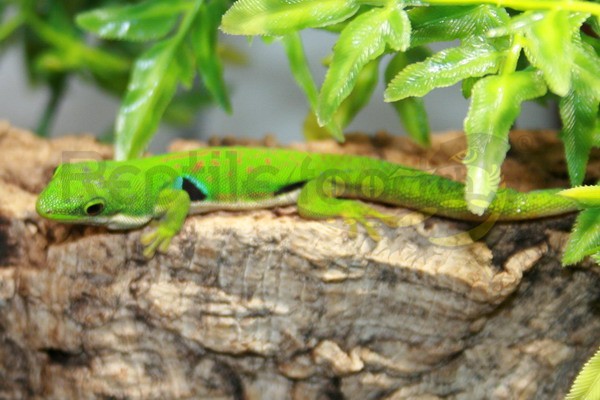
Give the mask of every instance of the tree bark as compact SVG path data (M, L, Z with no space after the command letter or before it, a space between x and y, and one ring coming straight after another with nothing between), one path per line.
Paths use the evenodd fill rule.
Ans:
M589 263L563 270L559 256L573 221L573 215L477 228L474 224L423 215L402 209L385 209L404 217L403 228L378 227L383 238L375 243L361 230L353 238L342 221L311 221L300 218L293 208L247 212L222 212L190 217L166 254L145 261L139 241L142 230L116 233L97 228L63 225L43 220L35 214L35 198L62 159L72 159L75 151L90 151L107 159L112 152L89 137L44 140L0 122L0 399L558 399L563 397L580 367L599 345L599 273ZM460 179L464 172L459 160L465 143L457 132L436 136L432 150L420 150L405 139L380 134L371 139L356 134L343 147L330 142L310 145L310 149L375 155ZM522 189L566 185L561 146L551 132L513 132L511 153L503 171L508 185ZM597 180L597 161L592 159L589 177ZM487 234L477 242L470 239L468 231ZM199 145L179 142L178 149Z

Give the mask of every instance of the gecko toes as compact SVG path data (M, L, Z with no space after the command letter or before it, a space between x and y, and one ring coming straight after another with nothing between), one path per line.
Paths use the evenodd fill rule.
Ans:
M140 239L141 244L144 246L143 255L147 258L152 258L157 251L161 253L166 253L171 242L171 241L175 234L168 229L159 226L158 228L148 233L143 235Z

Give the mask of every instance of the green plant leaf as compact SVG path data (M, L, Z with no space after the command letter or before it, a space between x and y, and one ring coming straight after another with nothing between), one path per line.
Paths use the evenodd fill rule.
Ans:
M110 6L82 13L76 17L76 23L81 27L106 39L116 39L134 41L147 41L162 38L173 29L181 12L188 11L193 6L194 0L172 0L168 1L158 0L147 0L142 3L122 6Z
M209 2L204 3L200 8L195 21L191 24L191 31L189 37L191 41L195 55L199 73L205 86L221 107L229 113L231 113L231 105L224 80L223 75L223 69L218 52L217 41L217 30L221 17L229 5L229 1L225 0L214 0Z
M332 121L324 127L319 126L316 119L315 113L318 103L318 91L309 67L299 33L293 33L287 35L282 38L283 45L287 56L291 71L294 77L296 82L305 94L309 103L311 110L308 114L303 125L303 132L305 137L309 140L315 140L324 139L332 136L339 141L344 140L341 128Z
M408 97L392 103L391 104L398 115L405 129L413 140L420 145L426 147L430 146L430 131L427 114L423 100L418 97ZM389 62L384 74L386 85L404 68L408 65L415 62L419 62L430 56L429 50L423 47L418 47L407 50L407 52L399 52Z
M564 144L571 186L580 185L585 177L586 167L590 151L596 139L598 109L600 102L600 59L588 45L580 43L575 48L575 62L572 66L573 74L572 87L565 97L560 98L559 107L563 127L559 136Z
M461 92L464 98L467 99L471 97L473 86L482 78L480 77L470 77L463 80L461 86Z
M73 57L66 57L62 52L54 50L49 50L39 54L35 61L35 69L46 72L57 73L73 70L81 66L78 59L73 59Z
M599 102L590 92L586 87L582 86L580 81L574 81L572 90L566 96L561 98L559 104L559 108L563 127L560 133L560 137L564 144L567 163L571 185L581 185L584 179L590 151L594 143L594 138L597 118L597 114Z
M358 75L354 86L350 94L346 97L337 110L333 119L336 125L343 129L350 124L358 112L364 108L368 103L376 87L378 80L378 71L380 59L375 59L364 66Z
M494 196L500 181L500 168L509 147L508 142L508 133L519 113L521 102L545 95L547 89L541 73L537 71L520 71L508 74L488 76L480 80L473 86L472 95L472 101L465 122L465 128L468 144L468 154L466 159L467 171L466 199L470 210L476 214L481 215L489 205Z
M382 30L383 30L382 35L389 48L396 51L404 51L408 49L410 45L411 31L411 23L407 13L403 8L403 5L398 5L392 1L385 7L383 9L388 15L387 21L383 23Z
M67 65L82 67L87 67L95 73L104 74L127 71L131 65L129 61L103 50L90 47L80 38L74 36L70 31L46 22L34 15L28 15L27 22L34 28L36 32L42 40L52 45L66 58L71 60Z
M437 42L445 42L460 39L470 39L474 37L483 35L492 29L507 24L510 19L508 14L504 8L489 5L467 6L433 6L426 7L416 7L408 11L413 29L410 45L414 46Z
M412 64L403 69L388 85L384 94L384 101L389 102L397 101L407 97L421 97L436 88L450 86L469 77L477 77L497 72L504 53L489 43L485 42L469 41L457 47L442 50L421 62Z
M25 23L25 19L22 13L18 13L7 21L0 21L0 46L6 43L7 40Z
M600 208L600 185L581 185L562 190L558 194L573 201L581 208Z
M157 128L161 118L173 97L180 82L185 86L190 86L194 77L195 61L194 54L187 39L191 26L196 18L202 3L197 2L192 10L184 14L182 21L176 34L169 38L156 43L152 47L139 57L135 63L126 94L118 114L116 124L115 160L124 160L139 157L145 149Z
M355 0L238 0L223 16L221 28L225 33L247 35L271 35L275 36L289 34L308 27L322 27L335 24L345 20L354 15L359 9L359 1Z
M575 400L600 399L600 348L587 362L577 376L565 400Z
M595 35L598 36L600 35L600 21L599 17L595 16L591 16L586 22L586 26L587 24L592 30Z
M562 264L566 266L574 264L580 261L585 257L600 252L600 208L583 209L579 214L577 218L572 231L568 240L562 260Z
M536 14L541 17L530 24L526 25L525 34L526 39L524 49L526 54L532 65L541 70L550 90L560 96L565 96L569 91L571 83L571 69L573 62L573 51L572 40L574 32L578 29L585 19L585 17L573 22L568 11L562 10L554 10Z
M600 118L597 118L596 124L593 135L593 147L600 147Z
M350 22L342 32L335 46L331 63L320 92L317 116L320 125L324 125L331 121L335 112L343 101L351 92L355 84L361 69L371 61L383 54L387 45L396 50L404 50L409 46L410 32L410 23L405 11L399 6L393 5L380 8L374 8L360 15Z
M303 135L305 139L309 141L314 141L329 139L332 135L329 130L325 127L321 127L318 123L315 113L310 109L304 120L303 125ZM338 128L339 134L343 139L343 135Z
M48 81L50 90L50 94L41 117L38 122L36 131L40 136L44 137L48 136L52 124L56 116L56 112L60 104L60 101L65 91L67 84L67 76L63 72L58 74L54 74Z
M312 109L315 110L317 106L318 98L318 91L309 67L299 33L292 33L283 37L282 41L288 60L291 71L297 83L305 94Z
M208 105L211 103L211 98L208 92L203 90L193 90L177 93L166 109L164 114L163 121L174 124L181 125L189 125L194 122L198 115L199 109Z
M192 87L194 79L196 75L196 60L194 52L192 48L192 44L187 41L183 41L176 47L175 56L177 59L177 63L179 67L178 76L179 82L186 90L190 90Z
M155 44L136 61L125 97L122 102L116 121L116 139L115 160L121 160L132 159L140 156L158 126L161 117L169 102L175 94L181 70L181 66L176 56L176 44L171 40L165 40Z
M325 127L321 127L318 123L314 112L309 113L304 124L304 133L306 137L313 140L322 139L332 136L338 140L343 141L342 130L350 124L359 111L363 109L368 103L376 87L378 80L378 69L380 59L375 59L366 65L360 72L357 78L355 86L349 96L347 96L336 111L331 121Z
M396 102L392 103L393 108L394 108L399 116L404 128L411 138L418 144L423 147L428 147L431 145L430 136L430 129L428 117L424 102L422 98L414 97L409 97Z
M600 58L593 48L593 47L585 43L580 42L576 42L576 46L574 46L574 63L572 66L574 75L589 91L592 96L600 100Z

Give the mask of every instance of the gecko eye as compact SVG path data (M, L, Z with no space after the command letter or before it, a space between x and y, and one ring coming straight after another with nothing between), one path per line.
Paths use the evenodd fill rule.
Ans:
M89 216L95 216L101 213L104 209L104 203L100 200L93 200L92 202L88 203L85 207L85 213Z

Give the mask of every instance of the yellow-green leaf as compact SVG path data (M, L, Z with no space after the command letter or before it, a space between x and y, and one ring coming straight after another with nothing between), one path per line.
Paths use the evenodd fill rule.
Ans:
M441 51L421 62L412 64L403 69L388 85L384 94L384 101L389 102L397 101L407 97L421 97L436 88L450 86L468 77L476 77L494 73L498 71L500 62L505 55L489 43L470 41L459 46Z
M572 231L568 240L562 260L562 264L566 266L574 264L580 261L585 257L600 252L600 208L590 208L582 210L578 215Z
M390 103L398 115L405 129L409 135L415 142L424 147L430 146L430 129L426 110L422 99L418 97L409 97ZM407 52L399 52L390 61L385 71L385 81L387 85L404 67L415 62L419 62L431 55L429 50L423 47L410 48Z
M320 92L317 114L320 125L325 125L332 119L334 114L344 99L350 94L363 67L373 60L382 55L388 45L396 47L401 50L407 49L409 42L410 25L401 6L387 6L382 8L374 8L358 16L345 27L335 45L331 64Z
M174 94L177 87L180 66L175 55L176 49L171 41L163 41L154 45L136 61L127 91L118 114L116 124L116 150L115 159L120 160L132 159L141 156L154 132L157 128L163 113Z
M240 0L235 2L231 8L223 16L221 28L225 33L245 35L285 35L309 27L322 27L335 24L348 19L359 10L359 2L354 0Z
M585 185L581 186L577 186L563 190L558 193L559 195L567 198L577 203L578 206L582 208L600 208L600 186L596 185Z
M192 8L195 2L191 0L173 0L169 1L159 0L147 0L138 4L105 7L82 13L77 16L76 21L79 26L104 38L137 41L153 40L165 36L175 25L180 14Z
M599 103L598 99L593 96L590 90L576 77L572 88L566 96L561 98L559 102L559 107L562 124L562 129L560 133L560 137L564 144L570 180L572 185L580 185L584 179L590 151L594 142L595 130Z
M483 4L475 6L439 6L415 7L408 11L409 16L413 26L413 32L411 40L412 45L420 45L435 42L444 42L458 39L469 40L477 36L484 35L491 29L505 25L509 21L510 17L504 8Z
M343 142L342 130L350 124L359 111L367 105L375 89L378 79L378 73L379 59L376 59L365 66L360 72L355 85L350 95L346 97L339 107L336 111L331 121L324 127L319 126L313 113L309 114L306 119L304 125L304 133L306 137L315 139L317 138L322 139L332 135L339 140L341 139L336 135L339 131L341 138ZM331 135L326 135L327 131Z
M593 48L588 44L577 41L576 40L574 48L574 63L572 66L574 78L587 88L588 94L599 100L600 98L600 58Z
M526 100L532 99L542 96L546 93L547 89L540 71L520 71L508 74L489 76L481 79L473 86L472 95L472 101L465 122L465 127L468 143L468 155L465 161L468 175L466 189L466 198L470 210L479 215L483 213L492 201L500 181L500 168L508 149L508 135L510 128L519 114L521 103Z
M583 367L577 376L565 400L587 400L600 399L600 348Z
M297 32L284 36L282 40L288 59L291 71L297 83L304 92L308 100L311 110L308 114L303 127L304 134L307 139L312 140L323 139L333 137L341 143L344 139L341 127L332 121L324 127L320 127L317 122L315 113L318 105L318 91L312 75L305 55L300 36Z
M223 76L223 69L217 46L217 27L221 17L227 8L228 4L228 0L214 0L209 2L205 2L200 8L195 20L192 24L189 35L195 55L197 68L204 84L212 96L225 111L231 113L231 106L225 83Z
M535 14L541 17L525 28L525 52L532 65L544 72L544 77L551 91L561 96L565 96L569 91L571 83L571 71L574 57L573 53L572 40L574 32L583 23L583 19L577 24L571 24L569 11L564 10L553 10Z
M575 58L572 67L572 85L567 95L561 98L559 104L560 113L563 125L560 136L564 144L570 180L573 186L579 185L583 182L590 150L595 143L598 129L597 118L600 101L600 59L589 45L579 42L574 47Z

